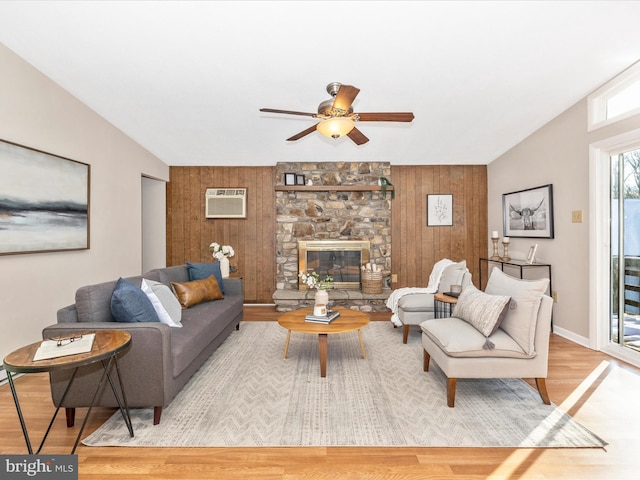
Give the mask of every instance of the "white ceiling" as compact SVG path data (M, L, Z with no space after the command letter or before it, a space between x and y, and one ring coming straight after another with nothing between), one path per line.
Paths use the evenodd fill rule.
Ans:
M491 161L640 58L640 2L596 1L541 2L333 1L313 2L273 1L123 2L1 1L0 6L0 41L169 165L271 165L284 161L387 161L397 165L424 164L483 164ZM362 89L353 106L356 112L413 111L416 119L410 124L363 122L358 127L371 141L358 147L347 138L332 140L315 133L293 143L284 140L314 124L313 118L259 113L261 107L314 112L320 102L329 98L325 86L333 80Z

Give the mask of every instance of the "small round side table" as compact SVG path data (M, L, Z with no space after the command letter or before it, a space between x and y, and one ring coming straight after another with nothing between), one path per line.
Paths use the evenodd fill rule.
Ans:
M441 292L434 295L434 314L435 318L442 318L449 317L453 314L454 306L458 302L458 298L450 296Z
M50 372L58 370L74 369L69 381L41 442L36 454L40 452L51 429L54 421L80 367L101 361L103 368L103 373L99 381L72 450L71 455L75 452L99 391L107 378L108 379L131 437L134 435L129 411L116 357L129 347L131 342L131 335L127 332L119 330L100 330L96 331L72 333L74 338L82 335L95 334L91 351L82 353L35 361L34 356L41 345L41 341L23 347L11 353L4 358L3 364L5 368L29 454L34 454L24 419L13 379L13 374L20 374L44 372ZM113 363L118 378L122 399L117 392L110 369ZM57 339L63 341L67 337Z

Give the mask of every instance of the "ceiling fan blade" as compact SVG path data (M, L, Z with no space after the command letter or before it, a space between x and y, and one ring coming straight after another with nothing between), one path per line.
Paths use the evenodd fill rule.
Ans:
M348 111L360 90L356 87L349 85L341 85L333 103L333 108L342 109L340 110Z
M317 115L318 114L303 112L293 111L274 109L266 108L262 108L258 111L262 112L287 114L296 115L307 116L316 117Z
M346 135L353 141L358 145L361 145L368 142L369 140L363 133L356 128L355 127Z
M411 122L414 118L414 114L410 112L383 112L381 113L358 113L359 121L377 121L400 122Z
M287 141L294 141L299 139L307 135L316 131L317 125L316 123L315 125L287 139Z

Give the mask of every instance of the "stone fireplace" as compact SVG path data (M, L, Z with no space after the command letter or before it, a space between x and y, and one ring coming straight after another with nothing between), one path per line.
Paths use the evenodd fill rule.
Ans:
M390 164L383 162L337 162L301 163L281 163L276 165L276 226L277 268L276 291L273 296L278 312L312 305L314 292L299 289L299 246L319 241L338 242L347 241L369 243L369 262L382 267L384 282L388 286L391 269L390 261L391 249L391 214L390 195L384 196L378 185L379 177L390 177ZM329 292L331 305L349 308L357 308L364 311L386 311L385 302L391 290L383 290L383 294L365 295L360 291L359 280L350 281ZM304 175L305 184L284 186L285 173L293 173L298 176ZM330 254L329 258L314 258L314 261L329 263L332 258ZM334 273L341 273L343 280L348 272L333 268Z

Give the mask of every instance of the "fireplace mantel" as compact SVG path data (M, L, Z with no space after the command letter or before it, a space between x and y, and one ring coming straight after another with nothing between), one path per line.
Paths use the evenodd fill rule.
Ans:
M377 191L381 191L382 187L378 185L303 185L279 185L275 187L275 191L315 191L326 192L339 191L354 192ZM391 186L387 186L385 191L393 191L395 187Z

